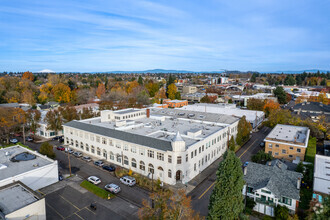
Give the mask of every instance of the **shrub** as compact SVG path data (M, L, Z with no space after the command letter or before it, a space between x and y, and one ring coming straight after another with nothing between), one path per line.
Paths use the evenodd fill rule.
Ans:
M316 152L316 137L311 137L313 138L310 138L308 142L308 146L306 152L306 156L305 161L314 163L315 156Z
M278 220L287 220L289 217L289 210L286 206L282 206L278 205L275 209L275 219Z
M268 161L271 161L273 158L271 154L266 153L262 150L260 150L257 154L252 156L251 161L252 159L252 162L264 164Z
M109 194L111 199L114 195L107 191L91 183L86 180L85 180L79 185L82 187L93 193L98 196L104 199L107 199L108 197Z
M42 142L39 152L44 155L45 155L50 158L54 159L56 155L55 154L53 150L53 146L48 142L44 142L43 144Z

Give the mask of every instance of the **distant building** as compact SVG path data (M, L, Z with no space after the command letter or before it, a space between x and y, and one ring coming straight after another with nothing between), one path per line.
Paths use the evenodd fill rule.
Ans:
M244 103L244 106L247 106L248 100L251 99L269 100L271 100L275 102L278 102L276 97L274 97L272 93L256 93L258 94L250 95L233 95L232 98L233 102L237 103L241 102Z
M255 211L266 215L273 216L275 215L275 207L279 205L284 206L288 208L290 213L292 214L296 213L300 198L300 191L301 181L304 176L300 173L296 172L287 170L287 166L279 160L274 160L266 165L250 162L244 169L244 179L246 183L243 189L243 195L247 196L253 199L257 203L253 209Z
M33 190L36 190L47 186L57 182L58 180L58 166L57 162L47 157L36 152L22 147L18 145L14 146L0 149L0 187L11 183L16 181L20 181L26 185Z
M265 115L263 111L257 111L238 109L235 104L227 104L221 103L217 104L199 103L198 104L190 105L181 108L181 110L197 111L202 112L213 113L222 114L230 116L233 116L241 118L241 117L245 116L247 121L250 122L253 128L257 128L263 121L265 117Z
M321 155L315 154L314 177L313 190L314 192L323 193L329 195L330 193L330 156Z
M195 86L183 86L182 91L182 93L187 94L196 93L197 91L197 87Z
M277 124L264 140L265 142L265 152L271 154L274 158L284 159L292 161L294 160L298 163L300 160L304 160L304 158L309 139L310 131L308 127L305 127Z
M84 108L91 109L92 109L93 113L99 113L99 104L97 103L87 103L89 104L85 104L74 106L74 107L77 111L78 113L82 113Z
M327 122L330 122L330 106L317 102L304 102L302 103L296 104L296 105L292 107L293 113L297 115L303 119L311 118L315 123L316 122L319 120L322 115L324 115Z
M155 103L151 106L157 108L168 108L168 105L166 104L159 104Z
M163 105L164 104L168 105L168 107L175 108L186 106L188 105L188 101L186 100L176 100L164 99L163 101Z
M159 179L163 182L172 185L179 183L187 183L223 155L227 148L227 143L230 136L236 137L237 131L238 119L234 117L225 115L184 111L172 109L151 108L153 109L126 109L115 111L106 110L101 112L101 117L97 117L78 121L74 120L63 125L64 129L65 144L68 144L72 149L97 158L131 170L142 175L151 177L152 173L154 179Z
M183 94L182 93L181 98L186 100L190 102L200 102L201 99L205 96L214 97L216 99L218 98L218 94L216 93L203 93L197 92L195 93Z

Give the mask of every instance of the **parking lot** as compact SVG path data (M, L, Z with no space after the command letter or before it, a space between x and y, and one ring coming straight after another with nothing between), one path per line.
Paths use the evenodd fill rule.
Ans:
M99 198L93 194L82 188L78 190L68 185L54 192L45 195L46 201L46 214L47 220L50 219L82 219L86 220L93 219L127 219L128 217L131 219L136 219L137 217L136 212L138 208L131 206L124 201L119 198L114 198L110 200L104 200ZM90 207L91 202L92 203L96 204L97 209L93 211ZM121 210L126 208L126 211ZM117 210L115 213L113 209Z

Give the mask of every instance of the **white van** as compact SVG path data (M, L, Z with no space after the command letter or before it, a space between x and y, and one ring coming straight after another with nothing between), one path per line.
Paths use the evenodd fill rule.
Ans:
M120 181L124 184L130 186L132 186L136 184L136 181L134 177L129 176L125 176L121 178L120 177Z

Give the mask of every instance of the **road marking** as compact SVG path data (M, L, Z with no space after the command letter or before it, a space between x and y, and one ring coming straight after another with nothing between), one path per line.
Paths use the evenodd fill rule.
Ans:
M45 196L47 195L39 190L36 190L44 196Z
M80 219L84 220L81 216L76 213L74 214L80 218Z
M197 199L200 199L204 196L206 192L209 192L207 191L211 189L210 188L217 182L213 182L203 193L204 194L200 194L202 195Z
M71 202L65 198L61 195L58 195L65 200L67 202L80 211L80 209Z
M95 215L96 213L92 211L92 210L88 208L88 206L87 206L82 209L85 209L91 212Z
M238 157L240 158L250 149L257 140L257 138L246 150Z
M63 217L60 213L47 203L45 204L52 209L54 211L63 219L65 219L64 216Z

